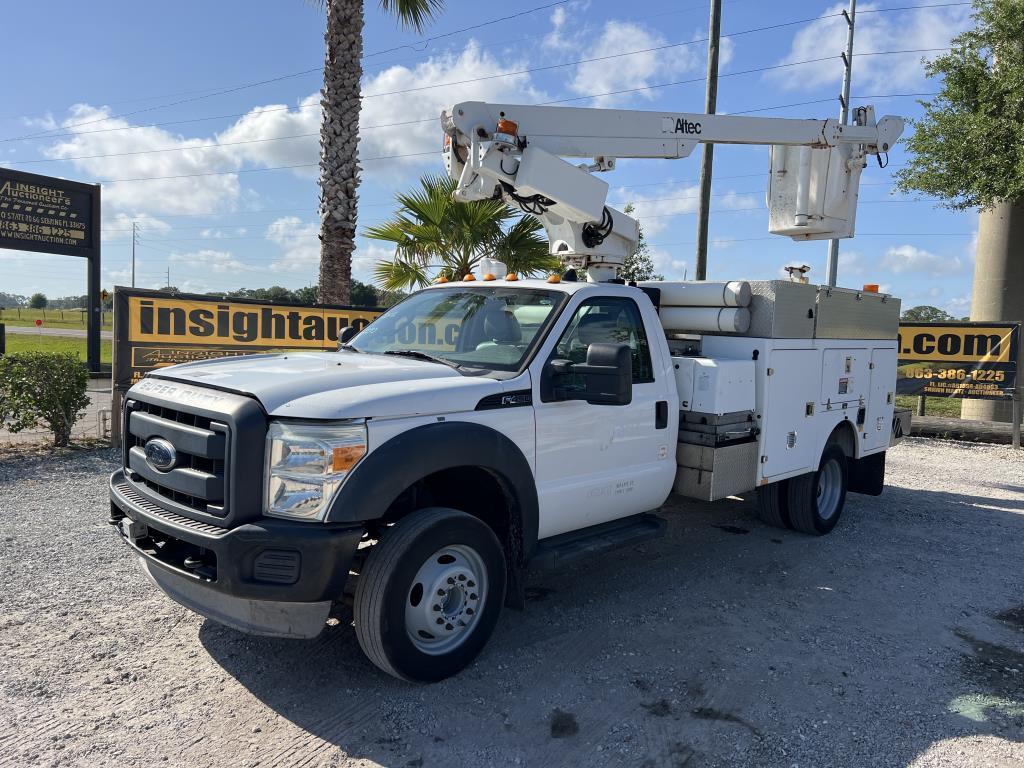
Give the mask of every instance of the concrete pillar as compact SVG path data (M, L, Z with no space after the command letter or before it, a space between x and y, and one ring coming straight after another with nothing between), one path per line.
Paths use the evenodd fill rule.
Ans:
M1024 321L1024 201L997 203L993 208L982 211L979 218L979 228L971 311L971 321ZM979 400L964 400L962 408L962 418L1011 422L1011 403ZM1018 387L1023 383L1018 361Z

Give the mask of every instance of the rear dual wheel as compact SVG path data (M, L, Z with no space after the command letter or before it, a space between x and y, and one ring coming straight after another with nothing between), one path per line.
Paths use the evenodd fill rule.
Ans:
M835 527L844 508L848 481L848 465L846 456L839 445L831 443L824 449L818 471L764 486L758 489L758 514L765 523L778 527L790 528L811 535L825 535Z

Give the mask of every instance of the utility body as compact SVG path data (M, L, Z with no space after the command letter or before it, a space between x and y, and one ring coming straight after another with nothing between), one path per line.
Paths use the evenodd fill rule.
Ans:
M694 139L773 143L784 193L770 207L773 218L797 240L853 230L847 195L854 194L864 155L887 150L900 134L873 125L842 127L831 121L771 121L630 113L532 108L492 107L470 102L445 113L446 162L464 200L499 196L543 219L554 251L577 269L546 280L520 279L489 259L465 280L437 284L416 292L331 353L286 353L207 361L161 369L134 385L125 398L123 465L110 480L111 520L155 583L178 603L245 632L297 638L317 636L337 601L350 601L360 645L374 664L399 678L428 681L451 676L474 658L491 634L503 605L523 607L525 571L655 536L665 527L654 512L674 493L707 501L756 491L761 517L772 524L820 536L839 520L847 491L878 494L883 488L885 452L905 428L893 408L899 300L876 292L814 286L798 280L622 283L615 270L636 240L636 221L606 207L592 173L613 168L615 156L668 157L688 155ZM790 184L784 144L826 154L798 159L791 172L804 181ZM656 144L637 134L653 123L670 138ZM580 169L557 157L592 155L595 162ZM827 182L846 184L829 204Z

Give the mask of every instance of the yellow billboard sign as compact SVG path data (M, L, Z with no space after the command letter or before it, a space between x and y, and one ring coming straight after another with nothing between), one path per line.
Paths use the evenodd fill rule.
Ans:
M162 297L133 295L128 297L128 342L141 344L164 343L204 345L329 349L335 348L341 330L350 326L362 328L381 314L380 310L259 304L168 296Z
M899 332L899 358L903 361L930 361L988 363L1014 363L1016 325L989 325L980 323L967 325L920 324L901 324Z
M114 377L117 388L125 389L153 369L215 357L225 357L279 349L336 350L340 333L347 327L361 329L382 314L383 309L331 306L282 305L250 300L220 299L191 294L168 294L157 291L120 288L115 290L114 313Z

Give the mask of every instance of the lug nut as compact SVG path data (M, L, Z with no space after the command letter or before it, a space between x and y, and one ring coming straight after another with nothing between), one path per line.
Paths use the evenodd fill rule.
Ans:
M439 618L435 621L438 625L442 625L444 622L445 621L441 618Z
M475 612L473 608L467 607L464 612L468 615L473 615Z
M435 604L434 606L433 604L433 610L436 611L441 611L441 607L439 604Z
M476 600L478 599L478 595L475 593L471 593L469 597L470 597L471 600Z
M449 624L445 624L445 629L450 631L451 630L455 629L454 628L452 624L448 623Z

